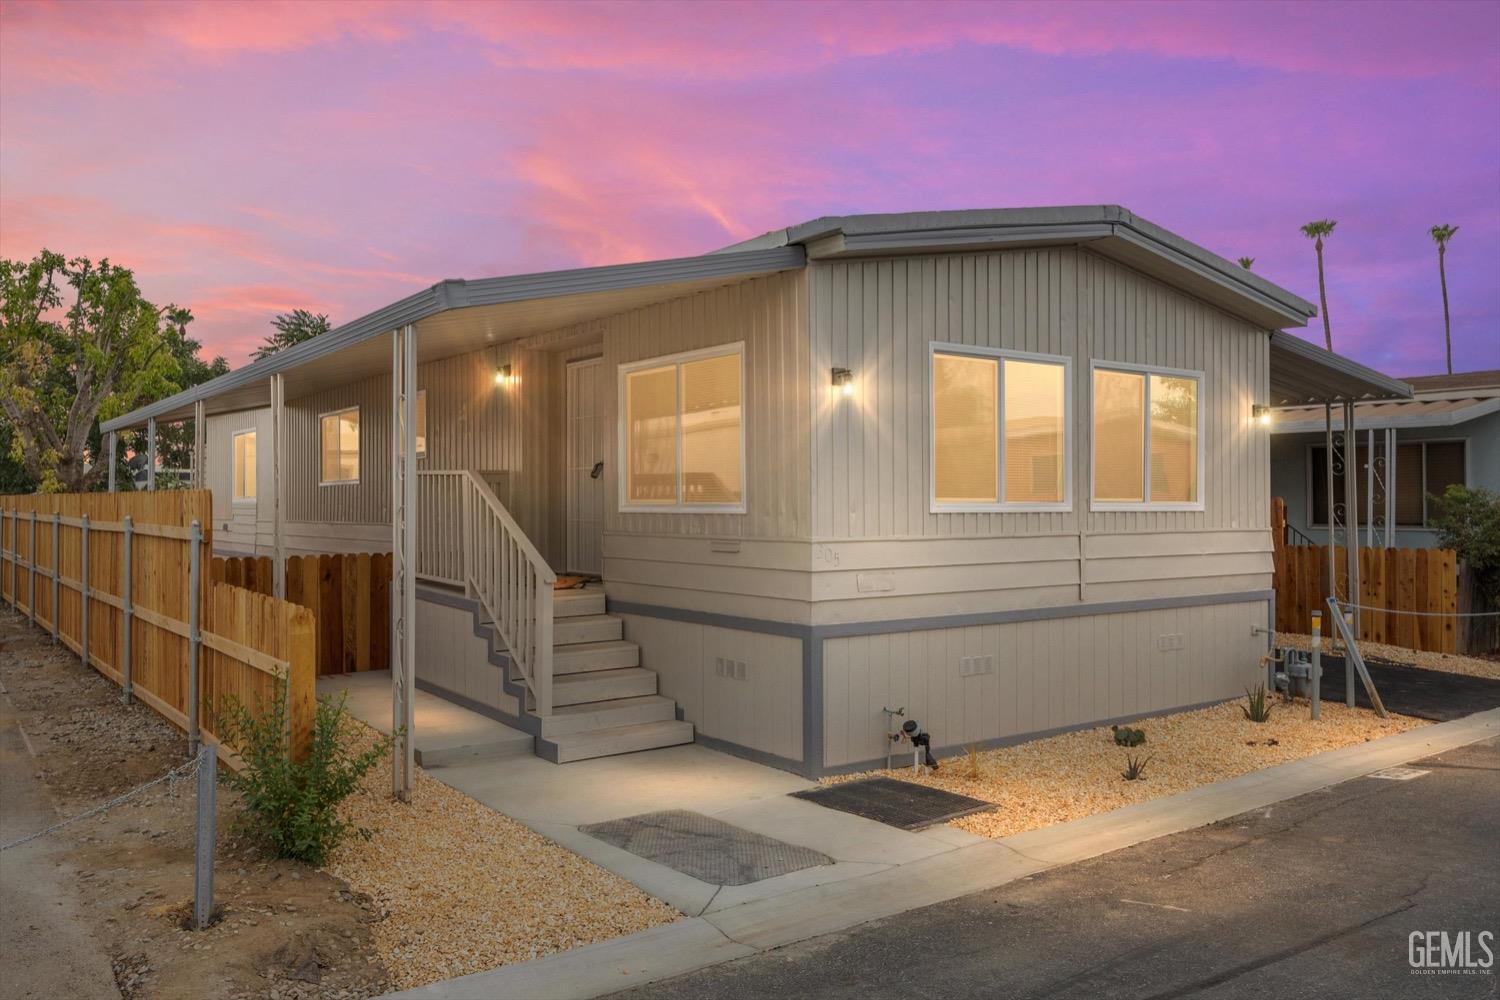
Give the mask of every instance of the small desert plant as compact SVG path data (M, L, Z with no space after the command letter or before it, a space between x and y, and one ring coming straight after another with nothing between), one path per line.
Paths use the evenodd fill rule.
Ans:
M1121 776L1127 781L1133 781L1141 779L1145 768L1151 757L1137 757L1133 755L1127 754L1126 761L1126 767Z
M1124 726L1112 725L1111 729L1114 734L1114 740L1117 745L1125 747L1134 747L1146 743L1146 733L1141 729Z
M336 701L328 697L318 698L310 747L304 758L293 761L287 715L287 689L284 681L277 685L270 704L259 703L254 711L232 695L224 699L217 715L221 738L236 749L244 763L243 770L228 775L227 783L242 794L247 824L276 856L301 860L314 865L322 864L341 838L355 828L338 813L338 804L355 791L363 777L380 762L390 746L390 737L382 737L366 750L356 750L357 730L345 707L345 694Z
M1258 684L1254 690L1246 689L1246 703L1240 706L1245 718L1256 723L1265 723L1271 718L1272 706L1264 684Z

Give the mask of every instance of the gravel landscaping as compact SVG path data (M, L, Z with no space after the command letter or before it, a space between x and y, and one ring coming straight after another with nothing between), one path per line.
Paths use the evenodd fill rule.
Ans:
M1500 679L1500 659L1495 659L1436 652L1420 651L1373 642L1359 641L1358 646L1362 655L1367 661L1374 660L1490 679ZM1311 636L1303 634L1277 632L1275 644L1279 647L1290 647L1305 651L1311 649ZM1341 652L1341 648L1337 649L1330 637L1324 636L1320 644L1324 652Z
M996 803L996 809L952 820L951 825L985 837L1003 837L1080 818L1175 793L1326 751L1428 725L1426 720L1394 715L1382 720L1372 712L1324 702L1320 721L1310 721L1306 701L1286 702L1276 698L1270 719L1262 724L1248 721L1241 710L1242 701L1146 719L1132 724L1146 733L1146 743L1132 748L1119 747L1109 726L1080 731L944 760L935 774L917 776L909 767L875 772ZM1122 777L1127 755L1148 760L1141 778L1129 782ZM829 783L852 780L869 774L824 778Z
M346 802L347 815L357 826L373 831L368 839L351 837L336 849L326 869L373 902L380 917L371 927L375 947L394 988L404 989L522 961L670 923L682 915L626 881L455 790L418 768L410 805L396 802L391 795L390 757L364 780L363 788Z

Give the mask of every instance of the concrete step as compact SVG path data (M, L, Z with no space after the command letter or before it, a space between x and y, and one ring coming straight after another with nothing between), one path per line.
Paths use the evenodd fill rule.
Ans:
M555 645L553 651L553 676L635 667L639 665L640 650L638 645L624 640L584 642L567 645Z
M414 756L417 764L426 769L483 761L497 760L511 757L528 755L534 753L534 739L528 738L523 741L516 739L484 739L469 743L424 747L419 743L414 748Z
M652 671L637 667L561 675L554 673L553 688L553 707L653 695L657 693L657 675Z
M605 613L605 595L602 588L591 586L581 590L555 591L554 596L554 618L601 615Z
M658 694L596 703L585 703L555 708L553 715L541 720L541 735L547 738L593 730L663 721L675 721L676 702Z
M541 747L543 755L559 764L576 761L691 743L695 740L693 723L672 720L622 726L564 735L543 742L548 745Z
M597 615L584 615L555 618L554 625L554 645L559 646L579 643L618 640L622 638L623 630L623 620L615 616L604 614Z

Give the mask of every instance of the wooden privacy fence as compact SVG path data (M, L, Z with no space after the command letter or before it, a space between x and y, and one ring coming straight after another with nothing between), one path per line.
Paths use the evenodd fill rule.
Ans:
M211 551L209 492L176 490L164 492L53 494L0 497L0 595L122 689L123 699L138 698L190 737L218 743L216 709L225 695L236 695L250 706L271 701L279 677L288 678L288 717L294 755L303 755L310 741L315 703L315 635L312 615L296 605L211 581L204 570ZM238 767L233 748L226 748L225 760Z
M1458 618L1460 592L1456 552L1450 549L1363 548L1359 549L1359 591L1356 602L1366 608L1360 612L1360 639L1425 651L1459 652ZM1272 507L1273 557L1277 630L1307 634L1313 610L1324 611L1330 590L1327 546L1286 544L1284 501L1277 497ZM1348 599L1348 553L1344 547L1335 548L1334 568L1337 593Z
M303 555L287 557L285 600L310 610L317 625L317 674L389 669L391 555L384 553ZM252 557L217 557L212 560L211 578L266 595L274 592L274 563L268 556Z

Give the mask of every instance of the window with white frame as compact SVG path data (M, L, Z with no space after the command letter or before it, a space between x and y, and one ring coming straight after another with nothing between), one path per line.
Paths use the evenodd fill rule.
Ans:
M620 366L620 510L681 511L708 509L733 512L744 511L743 344L731 345L642 361Z
M417 392L416 401L415 434L415 452L418 457L425 457L427 453L427 392L424 388Z
M320 485L330 485L359 482L360 445L360 415L359 406L355 406L320 415Z
M1071 505L1068 471L1069 358L944 344L933 344L931 361L932 439L932 510L1066 510Z
M232 438L233 462L232 478L233 500L238 501L254 501L256 497L256 433L253 429L234 433Z
M1096 363L1093 368L1092 391L1092 496L1094 509L1202 509L1201 372L1182 371Z

